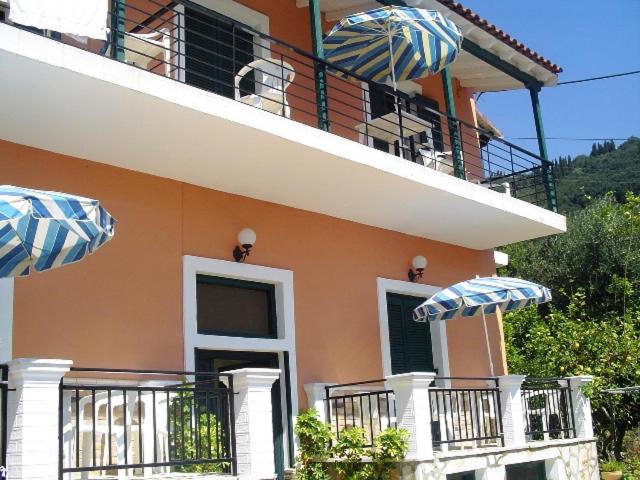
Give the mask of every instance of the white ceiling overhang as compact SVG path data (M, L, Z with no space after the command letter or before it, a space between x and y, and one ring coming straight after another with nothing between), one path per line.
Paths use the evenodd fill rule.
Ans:
M506 44L455 12L444 6L436 0L404 0L408 5L440 11L444 15L448 17L462 29L464 37L489 52L526 74L534 78L544 86L554 86L557 81L557 75L512 47ZM461 85L474 91L491 91L512 90L524 88L523 83L515 78L467 52L463 51L452 65L451 70L453 77L458 79ZM378 8L382 5L374 0L321 0L321 10L325 15L325 19L329 22L334 22L347 15L374 8ZM296 0L296 5L301 8L308 7L308 0Z

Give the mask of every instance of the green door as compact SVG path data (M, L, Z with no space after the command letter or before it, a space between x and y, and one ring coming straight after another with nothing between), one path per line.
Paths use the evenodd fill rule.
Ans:
M435 371L434 366L429 322L420 323L413 320L412 311L426 300L424 298L391 293L387 293L387 302L388 324L392 374L398 374L412 372L430 372Z
M243 368L279 368L278 353L243 351L216 351L196 349L196 363L197 371L218 373ZM284 454L284 433L282 423L283 415L281 403L281 383L279 378L273 385L271 390L272 410L272 422L274 445L274 459L276 472L279 480L283 480L285 467Z

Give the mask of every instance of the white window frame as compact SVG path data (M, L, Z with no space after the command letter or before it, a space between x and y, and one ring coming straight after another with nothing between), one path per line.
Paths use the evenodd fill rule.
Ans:
M384 377L392 375L392 371L388 324L387 293L393 293L428 298L442 288L437 286L383 278L378 276L377 281L378 307L382 364ZM429 323L430 329L434 367L438 369L438 377L450 377L450 372L446 325L446 321L434 321Z
M195 349L212 350L269 352L278 354L281 385L282 428L284 435L284 456L286 465L292 465L294 460L289 457L289 433L287 399L288 392L291 399L291 415L294 425L298 410L298 389L296 356L293 275L293 271L223 260L185 255L183 259L183 317L184 339L184 365L186 371L195 371ZM197 320L196 277L198 274L263 283L274 285L275 289L277 324L277 338L259 338L202 334L198 333ZM284 352L288 352L289 382L289 392L286 390Z
M12 342L13 320L14 285L14 278L4 278L0 280L0 363L5 363L12 360Z

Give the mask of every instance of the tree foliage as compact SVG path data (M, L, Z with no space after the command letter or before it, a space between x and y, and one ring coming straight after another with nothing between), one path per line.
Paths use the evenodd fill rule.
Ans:
M626 192L630 191L640 195L640 138L631 137L626 141L616 148L614 141L607 141L602 144L594 144L591 155L580 155L574 158L568 157L559 157L555 162L555 169L557 197L559 210L564 213L585 208L590 203L590 199L601 196L610 191L618 201L622 201Z
M555 299L551 305L528 309L506 315L504 323L508 365L511 372L537 376L566 376L588 374L595 377L590 390L596 431L600 438L600 451L603 456L620 458L624 433L640 423L640 396L609 396L602 391L614 387L640 385L640 195L627 194L625 202L619 204L611 194L594 201L584 210L570 215L567 234L520 243L504 249L510 256L510 264L501 274L524 278L541 283L551 288ZM614 446L612 431L612 407L615 408L618 443Z

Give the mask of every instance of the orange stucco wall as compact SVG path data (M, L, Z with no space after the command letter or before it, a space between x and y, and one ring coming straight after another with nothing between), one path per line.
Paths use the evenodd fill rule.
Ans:
M247 225L256 230L258 239L249 262L294 271L295 312L299 386L310 381L349 381L378 378L382 375L376 287L376 277L404 280L413 255L424 254L430 261L423 282L442 286L471 277L493 273L492 252L471 250L235 195L231 195L165 179L0 141L0 183L67 192L99 199L118 221L115 238L98 252L77 264L15 280L14 357L72 358L77 365L161 369L181 369L184 364L182 325L182 258L185 254L230 260L238 231ZM463 319L447 323L452 375L487 375L488 367L481 323L476 319ZM490 326L494 358L502 358L498 322L492 318ZM504 368L497 360L498 373Z

